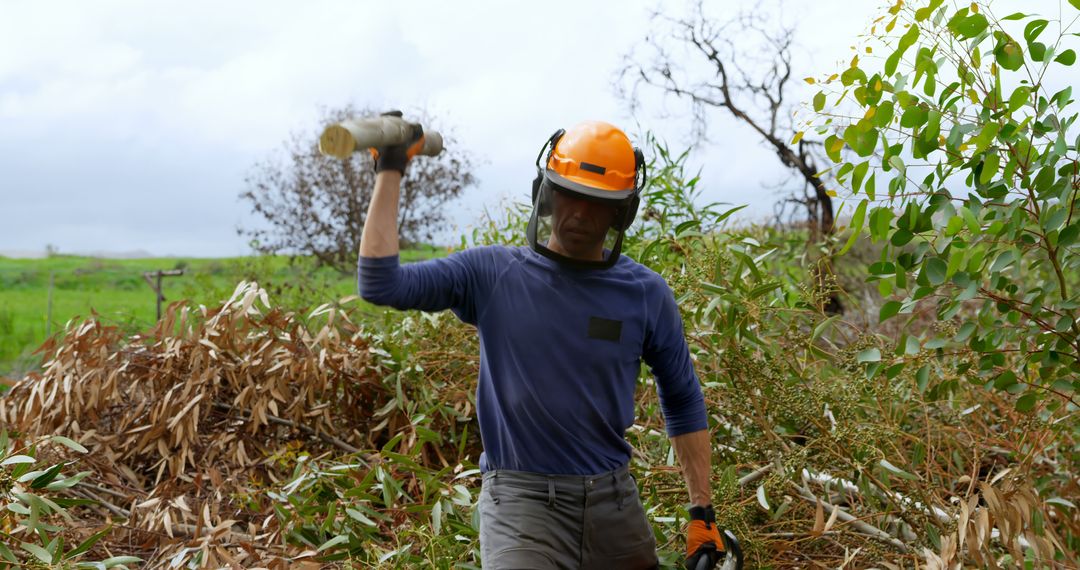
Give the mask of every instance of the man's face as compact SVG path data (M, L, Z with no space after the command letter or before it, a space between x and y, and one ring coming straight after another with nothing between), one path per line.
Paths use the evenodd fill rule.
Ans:
M604 240L616 214L616 206L606 203L579 199L559 191L552 191L553 198L552 221L552 234L549 240L548 247L557 253L573 258L585 260L602 260Z

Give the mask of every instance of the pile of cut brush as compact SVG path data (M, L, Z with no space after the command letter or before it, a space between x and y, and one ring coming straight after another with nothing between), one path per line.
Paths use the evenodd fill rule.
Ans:
M348 564L354 567L475 568L480 564L475 517L479 444L471 396L478 366L476 333L447 314L362 313L348 300L302 313L275 308L257 284L244 283L216 310L175 303L155 328L133 337L94 318L70 324L61 336L44 346L44 369L21 380L0 401L0 499L11 503L0 514L0 569L18 553L29 567L48 565L53 552L115 562L137 556L149 568L280 568ZM682 303L687 334L703 386L716 447L712 489L719 523L742 540L749 567L798 568L810 567L949 568L957 558L988 568L1075 567L1079 527L1075 407L1062 406L1035 414L1017 411L1012 394L989 391L973 370L981 357L964 346L947 355L852 327L823 331L833 322L796 294L764 301L721 245L694 255L684 271L667 276ZM634 449L633 464L665 569L681 565L686 495L650 376L643 374L628 440ZM69 478L53 467L34 472L13 448L31 450L45 438L65 445L37 447L37 461L86 470ZM64 520L32 497L31 489L66 509L73 519ZM859 355L871 354L883 373L871 374ZM5 431L21 442L8 448Z
M380 347L380 337L357 326L340 304L323 306L305 316L272 307L265 292L253 283L240 283L230 300L215 310L175 303L155 328L143 335L130 336L93 318L70 325L64 335L42 347L46 360L41 372L28 375L0 399L0 425L22 439L59 434L79 443L91 452L77 461L91 474L65 492L92 501L71 511L84 525L66 524L69 544L109 525L113 530L94 549L139 556L151 567L164 564L206 567L289 567L314 558L319 545L300 525L288 525L289 495L271 493L295 477L299 463L347 457L358 481L382 460L359 450L378 449L411 457L420 467L453 468L449 460L475 451L475 442L424 437L429 430L453 432L462 426L447 425L472 416L465 390L448 391L443 402L452 412L429 420L418 438L414 411L394 357ZM371 518L360 514L376 533L401 522L401 517ZM391 473L405 493L417 488L409 473Z

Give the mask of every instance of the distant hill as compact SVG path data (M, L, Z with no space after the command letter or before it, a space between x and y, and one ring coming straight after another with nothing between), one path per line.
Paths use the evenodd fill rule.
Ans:
M78 252L63 252L63 255L69 255L107 259L138 259L156 257L152 254L144 250L133 250L129 251L114 252L102 251ZM0 257L27 259L40 259L48 257L48 252L41 250L36 251L28 250L0 250Z

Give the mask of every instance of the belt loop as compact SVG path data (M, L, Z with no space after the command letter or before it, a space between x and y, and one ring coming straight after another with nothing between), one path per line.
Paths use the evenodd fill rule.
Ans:
M498 476L498 472L497 469L489 480L489 493L491 497L494 504L499 504L500 500L496 492L496 484Z
M555 482L553 477L548 477L548 509L554 509L555 505Z
M618 480L617 473L613 470L612 475L613 486L615 490L617 499L617 506L618 510L622 510L623 506L624 495L621 491Z

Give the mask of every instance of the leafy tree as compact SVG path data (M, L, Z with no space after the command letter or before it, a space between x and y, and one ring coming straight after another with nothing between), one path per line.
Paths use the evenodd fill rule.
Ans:
M318 149L318 132L292 133L284 145L285 158L275 155L255 165L246 180L247 189L239 196L250 203L253 212L266 223L265 227L239 228L237 232L250 238L259 253L286 253L312 256L319 264L332 267L344 273L354 271L357 252L375 181L372 157L366 152L357 152L347 161L321 155ZM405 243L431 240L445 221L445 205L475 183L473 156L466 150L455 145L453 135L439 128L425 112L415 118L427 128L438 130L443 133L446 149L437 157L419 157L411 161L402 183L399 217L400 236ZM331 124L350 117L379 115L379 111L348 106L324 111L321 124Z
M1080 376L1080 215L1077 202L1080 173L1071 85L1052 87L1052 78L1074 64L1077 33L1070 33L1080 13L1064 6L1061 20L1023 13L999 16L983 1L960 5L942 0L914 3L899 0L874 26L863 49L877 57L855 57L847 69L822 82L821 99L839 100L836 106L824 110L807 126L828 137L824 146L837 164L835 174L857 201L845 250L865 232L883 247L880 261L869 267L870 278L888 300L880 309L880 321L901 316L913 320L926 313L946 324L923 338L904 338L899 346L970 356L961 367L971 381L1016 395L1015 406L1020 412L1035 409L1043 401L1048 412L1079 404ZM923 386L933 363L924 363L919 375ZM872 372L882 363L867 357ZM850 161L840 153L846 147L852 152ZM1080 0L1068 0L1074 8L1080 8Z

